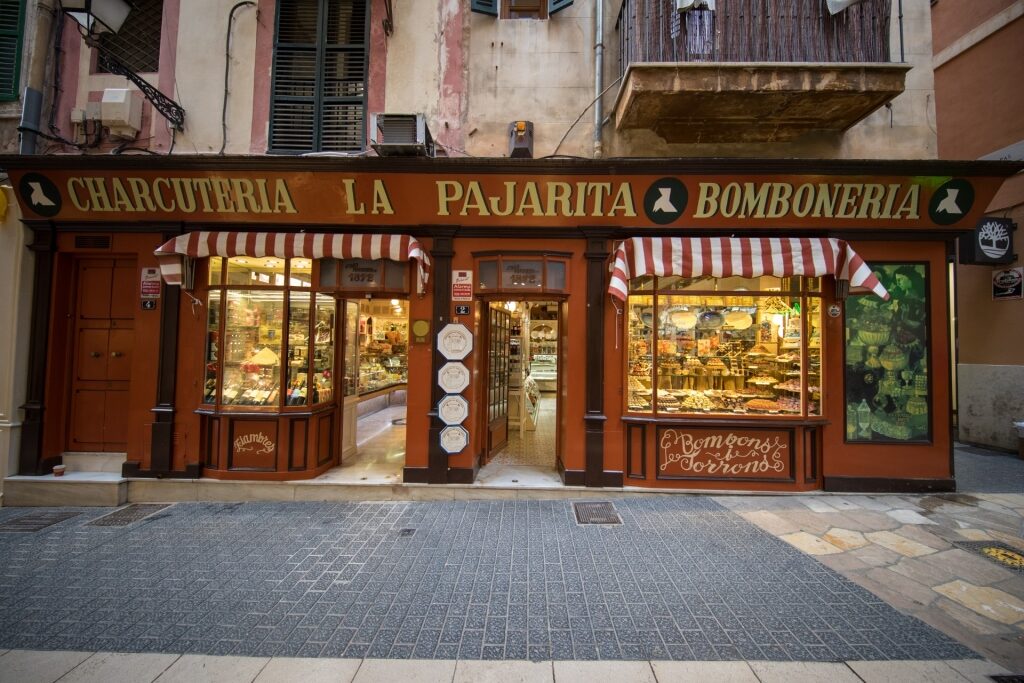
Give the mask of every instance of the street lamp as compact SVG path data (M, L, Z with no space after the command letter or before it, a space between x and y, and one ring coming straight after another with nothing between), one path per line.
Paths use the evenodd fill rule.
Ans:
M108 31L117 34L131 9L130 5L123 0L63 0L62 5L63 11L72 18L90 34Z

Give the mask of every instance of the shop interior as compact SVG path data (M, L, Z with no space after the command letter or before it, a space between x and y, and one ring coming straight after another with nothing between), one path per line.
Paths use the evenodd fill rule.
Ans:
M478 481L483 484L560 485L556 462L557 426L557 393L560 385L559 366L560 306L559 302L500 301L490 303L487 363L488 430L492 434L502 434L501 425L506 426L505 437L489 445L486 463L478 473ZM507 318L508 334L496 334L496 327L502 326Z

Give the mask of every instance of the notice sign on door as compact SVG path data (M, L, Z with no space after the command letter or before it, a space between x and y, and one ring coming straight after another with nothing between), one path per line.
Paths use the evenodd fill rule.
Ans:
M473 289L473 274L471 270L453 270L452 281L452 301L472 301Z
M992 274L992 294L993 300L1005 300L1020 299L1024 298L1024 267L1017 267L1003 270L994 270Z
M152 267L142 268L140 287L140 296L142 300L153 299L159 299L161 290L161 278L159 269Z

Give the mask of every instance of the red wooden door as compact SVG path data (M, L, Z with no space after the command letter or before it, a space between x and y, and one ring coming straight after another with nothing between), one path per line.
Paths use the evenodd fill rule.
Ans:
M134 313L133 304L136 299L136 265L133 259L81 259L77 264L70 417L67 447L69 451L125 452L127 448L127 423L132 353L134 338Z

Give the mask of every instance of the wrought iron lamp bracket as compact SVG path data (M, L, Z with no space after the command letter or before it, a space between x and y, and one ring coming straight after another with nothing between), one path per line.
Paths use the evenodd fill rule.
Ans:
M147 100L152 104L155 109L169 121L176 130L183 131L185 111L177 102L168 97L125 64L118 58L103 47L95 39L87 38L86 42L97 49L98 57L98 65L104 70L112 74L126 77L137 86Z

